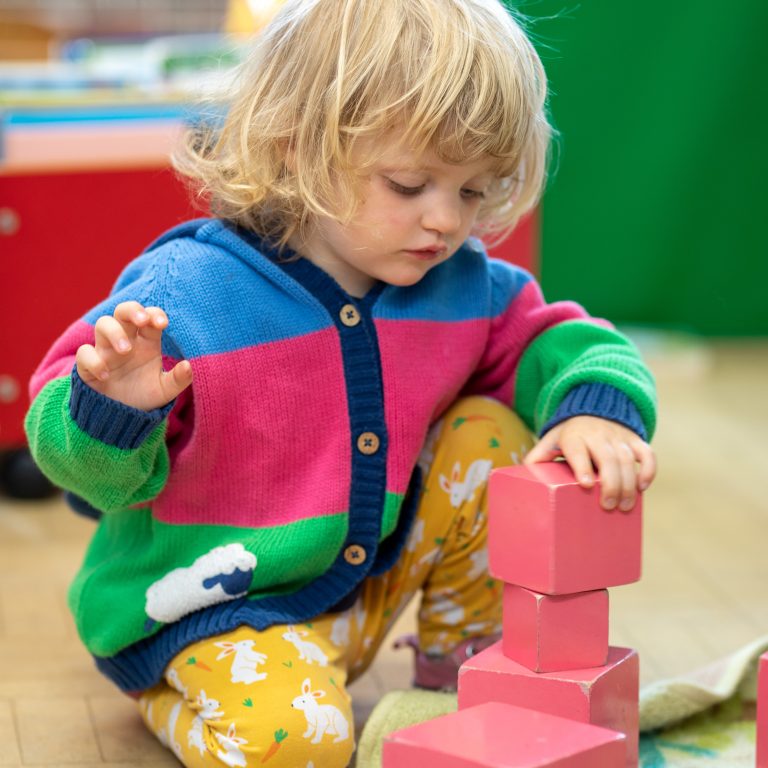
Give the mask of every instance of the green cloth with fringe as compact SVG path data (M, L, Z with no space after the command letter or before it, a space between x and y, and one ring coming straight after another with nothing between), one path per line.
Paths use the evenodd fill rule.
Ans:
M753 768L755 747L754 702L756 693L757 663L760 655L768 650L768 634L713 664L680 677L659 681L645 686L640 692L640 768L743 768ZM457 694L417 690L396 690L386 694L372 712L363 730L357 750L357 768L381 768L384 739L392 732L455 711L457 707Z

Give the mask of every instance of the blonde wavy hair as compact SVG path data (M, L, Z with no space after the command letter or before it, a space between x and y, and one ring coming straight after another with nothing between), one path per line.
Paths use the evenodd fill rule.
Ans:
M539 58L521 26L497 0L288 0L261 34L239 72L234 92L227 101L221 122L191 130L173 159L177 171L188 178L214 214L284 244L295 234L302 236L316 216L330 216L343 223L351 220L360 199L361 182L375 157L363 163L351 154L357 140L397 133L398 140L417 153L431 148L445 162L464 163L491 156L495 177L481 205L474 234L501 240L539 199L544 183L551 130L545 113L546 77Z

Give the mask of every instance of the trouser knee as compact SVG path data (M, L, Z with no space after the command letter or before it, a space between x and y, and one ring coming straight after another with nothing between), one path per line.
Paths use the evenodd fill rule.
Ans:
M459 440L465 441L471 437L488 442L492 447L497 442L508 442L516 446L524 446L533 442L532 432L512 408L492 398L483 396L468 396L456 400L445 413L442 419L444 425L442 439L450 441L454 435Z

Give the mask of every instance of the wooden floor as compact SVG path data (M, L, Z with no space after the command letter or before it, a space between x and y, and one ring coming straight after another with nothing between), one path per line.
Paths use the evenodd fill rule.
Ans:
M643 683L681 674L718 658L768 632L768 491L765 484L768 462L768 341L702 345L652 337L638 337L656 374L660 391L660 427L655 444L660 464L658 483L646 494L644 577L640 583L611 590L611 642L640 650ZM69 512L60 500L27 504L0 499L0 767L111 766L115 768L158 768L177 764L143 729L131 701L119 695L96 671L78 642L65 607L65 591L93 525ZM407 657L384 650L373 669L352 687L360 724L385 691L408 686L409 672ZM404 615L395 631L407 630L414 610Z

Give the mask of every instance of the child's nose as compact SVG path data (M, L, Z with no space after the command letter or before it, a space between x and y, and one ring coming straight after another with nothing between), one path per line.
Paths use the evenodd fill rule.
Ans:
M462 221L459 205L446 201L440 201L428 205L422 216L422 224L425 229L436 231L442 234L453 234L460 228Z

